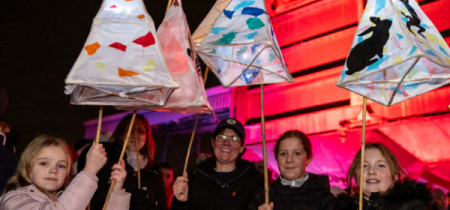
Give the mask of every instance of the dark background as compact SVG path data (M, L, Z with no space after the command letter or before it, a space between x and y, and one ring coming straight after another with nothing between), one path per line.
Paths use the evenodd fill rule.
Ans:
M20 133L20 140L17 146L19 153L37 134L51 134L65 138L70 144L84 138L84 129L83 122L98 117L98 106L80 106L70 105L70 96L64 94L64 81L71 68L81 51L88 36L93 19L100 8L102 0L62 0L58 1L50 0L39 1L33 0L2 0L0 4L1 26L1 37L0 86L6 89L9 101L6 111L0 120L6 122ZM183 7L192 33L205 17L214 4L216 0L184 0ZM152 17L157 28L163 20L168 0L144 0L148 12ZM211 87L220 84L213 74L209 74L206 86ZM104 107L104 117L119 112L114 107Z

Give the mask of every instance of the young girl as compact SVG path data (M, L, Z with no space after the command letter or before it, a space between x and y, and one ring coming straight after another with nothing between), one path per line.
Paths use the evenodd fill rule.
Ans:
M123 187L127 192L131 193L131 198L130 209L147 209L151 210L158 209L166 210L167 208L165 197L164 183L162 179L156 172L152 170L155 148L150 126L146 118L142 115L138 114L132 131L130 137L124 157L125 167L127 174L124 182ZM110 186L109 179L111 171L111 166L117 162L123 147L123 143L126 137L132 116L131 114L124 117L119 123L109 141L112 142L103 144L108 156L108 160L105 165L96 176L99 178L99 187L91 201L91 209L102 209L108 191ZM80 155L78 162L78 170L86 164L90 162L86 160L86 151ZM138 170L140 171L141 189L138 185ZM140 164L138 169L137 165L137 153L139 154Z
M5 188L4 194L0 199L0 209L5 210L17 210L21 209L34 210L85 210L92 196L97 188L97 183L98 179L95 175L105 163L107 159L105 151L101 144L93 145L90 149L87 156L88 163L84 169L71 181L72 162L68 145L60 139L47 136L41 136L34 139L26 148L22 154L19 163L17 172L8 182ZM130 202L130 195L121 189L126 175L122 159L122 165L116 164L113 168L114 172L111 175L111 179L115 179L116 183L107 210L127 210Z
M325 175L318 175L306 172L306 167L311 161L313 157L311 143L308 137L300 131L295 130L286 132L277 140L275 148L275 154L281 176L271 184L269 192L269 198L270 204L264 204L265 200L264 192L261 192L254 197L253 201L250 205L249 209L267 210L276 209L312 209L316 210L329 209L335 209L337 205L336 199L330 191L329 177Z
M432 199L431 192L426 188L426 184L421 184L403 177L408 177L408 172L403 168L394 154L384 145L380 143L368 143L365 147L363 182L363 209L368 210L376 209L391 210L398 209L405 210L412 209L417 210L424 209L429 209ZM352 183L353 179L359 185L361 179L360 172L361 150L356 155L351 165L347 175L347 183L350 189L352 189ZM358 209L359 195L357 192L353 198L345 194L338 195L339 203L339 209L351 210Z

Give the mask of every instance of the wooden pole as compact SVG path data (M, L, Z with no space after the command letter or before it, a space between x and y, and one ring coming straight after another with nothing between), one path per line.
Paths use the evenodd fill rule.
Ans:
M126 139L125 139L121 154L119 158L119 159L123 158L123 156L126 150L127 146L127 145L131 131L133 127L137 111L138 110L134 110L133 113L132 117L127 134ZM113 179L110 186L103 208L103 210L106 210L106 208L108 204L113 187L115 183L115 180ZM120 165L120 160L119 163Z
M96 139L95 143L98 144L99 144L99 140L101 131L102 122L102 118L103 106L100 106L99 111L98 125Z
M173 2L172 0L168 0L168 3L165 14L167 14L168 11L171 6L172 6Z
M135 146L137 151L136 152L137 162L137 166L138 182L138 189L141 189L141 181L140 166L140 156L138 148L138 140L139 139L135 138Z
M364 162L365 142L365 138L366 118L366 112L367 98L365 97L363 97L363 107L362 124L362 128L361 147L361 154L360 177L360 181L359 185L360 187L359 206L359 210L363 210L363 196L364 174Z
M265 132L265 127L264 108L264 86L262 83L260 86L261 109L261 121L262 141L263 151L264 171L264 181L265 199L265 203L268 204L269 204L269 187L268 178L267 159L266 145Z
M183 172L183 176L185 176L187 172L187 167L190 154L191 149L195 134L197 125L198 123L199 114L196 114L196 116L193 131L191 135L190 143L189 144L186 158ZM209 66L208 65L205 71L204 79L203 80L205 86L209 70Z

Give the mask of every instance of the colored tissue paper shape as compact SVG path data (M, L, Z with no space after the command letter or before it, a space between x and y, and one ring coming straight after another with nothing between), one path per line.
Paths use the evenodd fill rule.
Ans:
M101 69L105 69L106 67L106 65L102 63L98 62L97 61L96 66Z
M227 28L219 27L214 27L216 28L212 28L211 31L213 34L217 34L226 29Z
M152 33L151 32L150 30L145 36L142 36L137 39L136 38L133 42L137 44L144 46L142 47L147 47L152 45L155 44L155 39Z
M234 8L235 11L245 7L251 6L251 5L255 4L255 1L253 0L246 0L244 1L243 1L236 6Z
M193 41L196 47L194 48L197 53L211 70L219 79L223 87L241 86L290 82L294 81L293 77L291 76L285 63L267 12L264 0L217 0L215 4L206 17L199 26L192 36Z
M261 15L265 13L266 12L262 9L254 7L246 7L242 10L241 14L244 15L251 15L256 17Z
M378 103L388 106L407 100L418 95L435 89L450 83L450 72L446 71L450 66L449 49L439 32L415 0L368 0L367 4L352 43L351 49L337 83L337 86L356 93Z
M260 29L264 27L266 25L260 20L262 19L256 18L248 18L246 22L248 27L253 30Z
M156 67L156 63L154 59L151 59L144 65L143 70L145 72L149 72Z
M127 46L124 45L118 42L115 42L112 44L108 46L125 52L127 47Z
M180 86L173 78L167 64L158 38L153 36L157 32L152 19L147 12L142 0L129 1L121 0L104 0L92 24L90 33L75 63L67 76L65 93L71 96L70 103L76 105L115 106L132 106L145 105L162 107L168 100L172 92ZM183 51L187 49L184 46Z
M120 77L133 76L139 75L139 73L127 70L121 69L123 68L118 68L118 73Z
M225 16L229 18L230 19L232 19L233 15L235 11L224 10L224 12Z
M172 92L166 103L162 106L147 105L137 106L115 106L119 109L132 110L149 110L165 112L198 113L205 113L212 114L212 109L208 102L206 92L203 85L202 78L196 68L196 54L189 49L193 48L189 30L185 15L181 6L182 2L178 1L178 6L175 4L170 6L164 19L158 29L156 35L160 42L164 56L170 72L174 80L180 83L180 87ZM148 72L153 71L156 66L154 59L150 59L144 67L143 71ZM159 94L166 94L166 90L162 90L148 97L154 97Z
M84 48L87 52L88 55L93 55L100 47L99 43L97 42L94 43L86 46Z

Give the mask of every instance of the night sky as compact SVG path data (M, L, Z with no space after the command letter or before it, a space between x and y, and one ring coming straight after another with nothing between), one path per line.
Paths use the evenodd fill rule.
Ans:
M37 134L53 134L64 138L70 143L82 139L84 135L83 122L98 117L98 106L80 106L70 105L70 96L64 94L64 81L71 68L81 51L88 36L92 22L101 5L102 0L63 0L59 1L49 0L40 1L2 0L0 4L1 14L1 45L0 86L6 89L9 101L5 114L0 119L17 128L20 134L20 141L17 148L20 152ZM184 0L183 7L192 33L206 15L215 2L214 0ZM156 27L162 22L167 4L167 0L144 0L147 10L154 20ZM213 74L209 74L207 87L218 85L218 81ZM120 112L112 107L105 107L104 116Z

